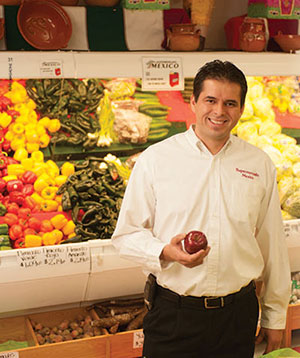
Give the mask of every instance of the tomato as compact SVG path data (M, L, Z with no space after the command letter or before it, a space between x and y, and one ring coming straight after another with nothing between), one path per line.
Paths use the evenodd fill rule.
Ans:
M39 232L41 229L41 221L34 217L30 217L28 220L28 227L36 231L37 232Z
M45 232L49 232L53 230L54 230L54 228L50 220L45 219L41 221L40 231Z

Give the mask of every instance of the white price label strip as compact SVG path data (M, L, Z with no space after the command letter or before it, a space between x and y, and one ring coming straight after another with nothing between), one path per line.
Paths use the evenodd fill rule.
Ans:
M44 253L43 248L31 248L33 249L29 249L19 250L17 252L17 259L18 265L22 268L26 268L26 269L30 268L34 268L42 266L44 263Z
M68 247L67 250L67 254L66 259L68 263L74 264L78 264L88 262L90 259L89 252L89 248L85 246L75 246L73 247Z
M5 353L0 353L0 358L19 358L19 353L17 352L9 352Z
M138 348L142 348L144 340L144 335L141 329L140 331L138 331L134 332L133 337L133 347L134 349Z

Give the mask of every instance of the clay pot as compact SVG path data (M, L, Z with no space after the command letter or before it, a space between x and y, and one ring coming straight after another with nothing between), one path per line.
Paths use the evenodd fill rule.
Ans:
M298 50L300 50L300 35L284 34L283 34L279 31L277 35L274 36L274 39L278 44L284 52L288 52L293 53Z
M79 0L54 0L58 3L63 6L75 6L77 5Z
M166 30L167 37L168 43L168 48L172 51L195 51L201 49L201 44L203 44L203 39L200 35L200 30L195 30L195 24L174 24L169 26L171 27Z
M19 5L21 4L21 0L0 0L0 5L13 5L11 6Z
M97 6L108 7L112 7L116 6L119 2L121 0L85 0L85 3L90 6Z
M266 31L264 19L256 18L245 17L244 21L240 27L240 31L239 38L240 49L244 51L254 52L258 52L263 51L266 45Z
M51 0L23 0L17 14L17 25L20 32L24 39L32 46L41 50L57 50L66 47L71 36L72 32L72 24L69 16L62 6L55 1Z

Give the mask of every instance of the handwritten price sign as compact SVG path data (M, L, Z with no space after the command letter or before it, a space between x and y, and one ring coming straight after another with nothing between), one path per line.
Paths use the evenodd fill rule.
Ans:
M134 332L133 337L133 347L134 349L138 348L142 348L143 347L144 339L144 335L141 329L140 331L138 331Z

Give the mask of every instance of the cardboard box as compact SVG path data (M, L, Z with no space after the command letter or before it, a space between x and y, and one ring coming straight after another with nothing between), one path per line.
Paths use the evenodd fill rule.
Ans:
M300 0L248 0L248 17L261 17L277 19L300 19Z

